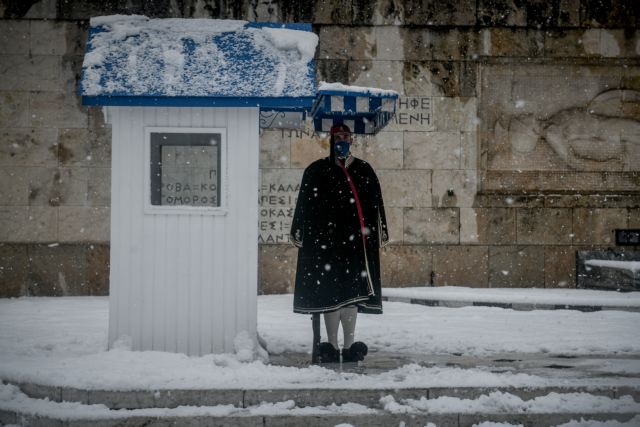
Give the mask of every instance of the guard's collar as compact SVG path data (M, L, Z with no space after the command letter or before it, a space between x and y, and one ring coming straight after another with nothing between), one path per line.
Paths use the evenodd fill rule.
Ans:
M354 160L354 156L353 158L352 154L348 154L350 155L345 159L344 163L345 167L349 167L353 162ZM341 161L340 160L336 155L335 160L336 165L340 166L341 165Z

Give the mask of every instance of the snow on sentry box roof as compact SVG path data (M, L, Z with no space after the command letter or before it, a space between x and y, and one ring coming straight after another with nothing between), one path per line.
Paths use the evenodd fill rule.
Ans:
M259 106L264 109L303 110L311 107L316 94L314 53L319 39L308 24L259 23L234 20L190 19L153 19L137 15L115 15L92 18L80 85L84 105L191 106Z

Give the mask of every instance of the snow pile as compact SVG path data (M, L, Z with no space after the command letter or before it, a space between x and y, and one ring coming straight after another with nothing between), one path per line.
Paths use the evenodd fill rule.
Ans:
M37 399L31 398L21 392L19 388L13 385L0 384L0 410L15 412L28 415L44 416L64 420L97 419L122 419L130 417L201 417L253 416L302 415L347 415L374 414L379 411L359 404L349 403L338 405L334 404L327 406L306 407L298 408L293 400L273 403L264 403L246 408L237 407L233 405L199 406L179 406L175 408L151 408L127 410L128 409L113 410L102 404L83 404L75 402L54 402L47 399Z
M109 408L102 404L90 405L85 405L75 402L53 402L48 400L34 399L30 398L21 392L19 388L13 385L4 384L0 384L0 410L17 412L28 415L39 415L64 419L72 419L75 414L76 419L87 417L98 417L109 412Z
M203 19L152 19L137 15L115 15L92 18L90 38L83 65L81 93L86 96L172 96L205 97L251 96L255 97L316 96L312 62L318 40L318 36L309 31L261 27L244 21Z
M122 419L130 417L190 417L277 416L281 415L294 416L345 416L381 414L381 410L354 403L347 403L340 405L333 404L326 406L298 407L293 400L271 403L264 403L246 408L237 407L233 405L201 406L181 406L174 408L121 409L113 410L102 404L83 404L75 402L54 402L47 399L36 399L28 397L14 385L0 384L0 410L29 415L44 416L61 420L102 419ZM430 400L424 398L403 400L399 404L391 395L380 398L380 404L384 411L395 414L446 413L526 414L549 413L576 413L587 414L610 413L636 413L640 411L640 405L627 396L619 399L614 399L579 393L558 394L554 393L526 401L507 393L494 392L474 399L464 399L448 397L441 397ZM561 427L587 427L604 426L611 427L634 426L640 420L640 416L635 416L629 423L607 422L607 424L588 424L585 420L568 422ZM477 427L505 427L511 424L484 422Z
M555 427L635 427L640 426L640 415L638 415L626 422L621 422L614 420L605 421L593 420L585 420L583 417L580 421L572 420L567 423L562 424Z
M516 425L508 423L486 421L479 424L475 424L471 427L524 427L521 423Z
M257 361L248 363L239 361L231 355L213 355L190 358L184 355L160 352L111 351L81 357L35 358L28 360L3 360L0 369L0 378L16 382L30 382L45 385L74 387L83 389L112 390L203 389L290 389L308 388L359 389L435 387L468 387L477 385L503 387L541 387L551 385L566 384L566 381L555 381L531 375L507 372L496 373L483 369L472 369L429 367L410 364L378 374L369 375L345 372L338 372L318 366L302 368L272 365Z
M640 412L640 403L635 402L631 396L624 396L618 399L582 393L553 393L528 400L524 400L512 394L497 391L489 394L480 396L476 399L464 399L445 396L432 399L403 399L400 404L390 395L380 398L380 404L389 412L406 414L426 412L433 413L448 413L452 412L465 413L490 413L494 414L505 413L578 413L582 414L601 413L629 413Z
M313 33L307 32L301 32L297 30L274 28L264 28L262 30L268 37L274 46L279 50L284 52L289 51L297 51L301 56L302 62L306 63L312 60L314 56L318 38Z
M626 422L621 422L614 420L605 421L595 420L585 420L583 417L580 421L573 420L554 427L636 427L640 425L640 416L635 416L635 417ZM471 427L523 427L523 424L512 424L504 422L496 422L486 421L479 424L475 424Z
M595 260L594 259L585 261L585 265L588 266L602 267L615 269L628 270L634 273L640 272L640 261L630 261L608 260Z
M268 360L268 353L263 349L256 345L256 341L249 336L248 332L242 331L235 337L234 342L235 355L238 361L245 362L250 362L258 358L264 361Z
M393 288L382 288L383 296L389 297L468 302L483 302L529 304L587 306L607 306L630 307L640 307L640 292L630 292L622 293L610 291L604 291L577 289L556 289L526 288L522 289L512 288L476 288L452 286L433 287L423 286L421 287ZM608 263L613 261L587 261L587 263L596 262ZM632 268L628 264L626 268Z

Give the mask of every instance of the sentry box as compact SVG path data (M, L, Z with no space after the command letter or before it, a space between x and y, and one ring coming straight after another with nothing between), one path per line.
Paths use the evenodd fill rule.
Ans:
M84 105L101 106L112 129L111 238L109 348L121 340L135 350L156 350L198 355L245 350L247 342L256 344L259 157L259 127L301 128L309 111L317 131L327 131L332 123L347 122L356 133L375 134L392 118L398 93L384 90L322 83L319 91L316 85L314 56L318 38L307 24L253 23L242 21L199 19L152 19L142 16L114 15L92 19L79 90Z
M316 94L314 54L318 39L308 24L282 24L200 19L151 19L141 16L116 16L92 18L79 91L84 105L102 106L112 129L110 312L109 317L109 348L119 341L129 342L133 350L157 350L199 355L234 351L237 337L256 341L259 159L259 116L271 126L276 119L281 127L310 109Z

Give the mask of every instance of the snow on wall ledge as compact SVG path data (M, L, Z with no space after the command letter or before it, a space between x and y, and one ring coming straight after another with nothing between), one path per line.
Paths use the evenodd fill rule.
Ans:
M137 15L115 15L92 18L79 93L84 96L215 97L314 97L316 92L314 54L319 39L311 30L310 24L282 24L250 23L246 21L203 19L153 19Z
M369 95L381 97L398 97L399 93L393 90L389 90L373 87L367 87L348 85L336 82L333 83L321 81L317 91L322 92L334 92L338 93L340 92L348 94L356 94Z

